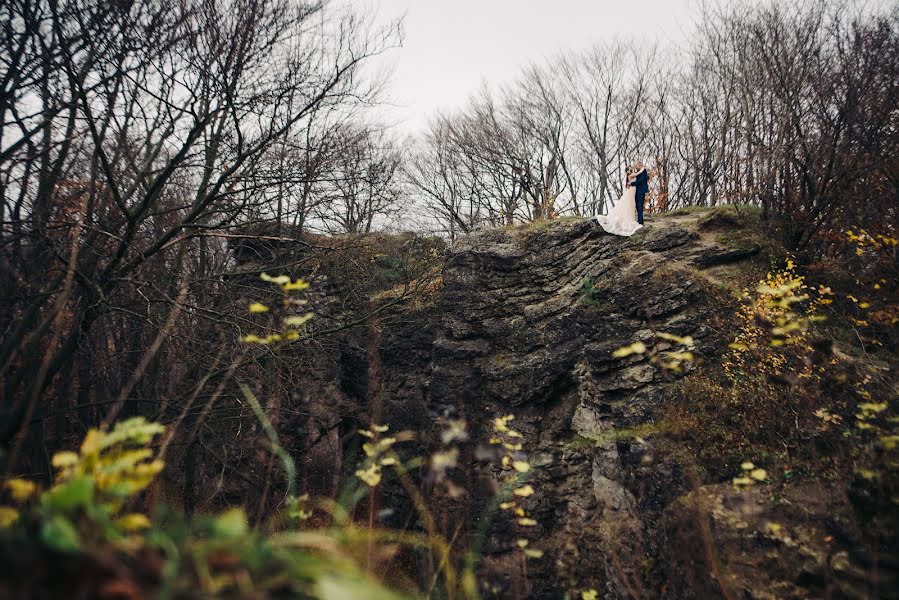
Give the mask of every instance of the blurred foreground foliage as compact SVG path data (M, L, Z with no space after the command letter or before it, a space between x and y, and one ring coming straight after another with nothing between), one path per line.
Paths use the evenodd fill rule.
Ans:
M78 452L60 452L52 458L57 471L53 485L45 490L25 478L7 479L3 485L9 504L0 507L0 582L0 597L72 597L143 598L148 591L162 598L218 597L289 598L402 598L363 573L353 549L377 533L347 528L265 533L260 529L280 529L276 522L264 528L250 529L244 510L235 507L215 516L206 515L189 520L180 514L160 507L152 520L143 512L129 511L138 504L138 496L162 469L164 464L153 456L152 441L166 431L162 425L137 417L117 423L109 432L93 429L88 432Z

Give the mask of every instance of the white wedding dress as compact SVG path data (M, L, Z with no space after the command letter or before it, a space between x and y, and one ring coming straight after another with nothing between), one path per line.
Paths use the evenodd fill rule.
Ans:
M592 218L602 227L605 232L621 236L630 236L643 226L636 221L636 205L635 201L636 191L634 186L628 186L625 190L621 197L614 204L609 211L607 215L597 215Z

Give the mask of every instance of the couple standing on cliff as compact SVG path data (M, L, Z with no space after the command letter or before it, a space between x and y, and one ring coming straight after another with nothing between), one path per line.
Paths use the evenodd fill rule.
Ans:
M633 169L628 171L625 184L625 191L619 199L612 207L607 215L598 215L593 218L606 232L623 236L629 236L642 227L645 197L648 190L648 174L642 162L637 160Z

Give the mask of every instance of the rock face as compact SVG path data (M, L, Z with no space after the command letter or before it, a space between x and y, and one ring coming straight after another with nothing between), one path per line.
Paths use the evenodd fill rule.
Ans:
M448 532L460 529L483 539L482 574L484 597L560 598L567 592L595 589L602 598L811 597L822 594L822 572L841 569L849 583L833 592L853 597L851 581L860 568L853 557L822 547L818 529L802 545L771 541L765 519L751 518L741 527L738 515L755 500L738 501L728 488L697 487L653 441L660 425L660 407L672 400L671 387L693 367L690 361L673 370L655 352L679 349L657 333L693 338L692 351L697 361L723 351L731 336L716 313L723 311L721 287L735 271L766 267L756 244L729 245L723 232L739 230L739 222L691 213L654 218L631 239L609 235L587 220L566 219L524 228L483 231L457 241L443 270L443 286L434 303L400 311L371 328L377 338L358 345L368 347L367 392L373 420L390 423L392 431L409 429L437 447L442 415L465 418L473 445L490 437L492 418L513 413L532 467L529 482L537 492L521 502L538 525L520 528L507 512L488 512L491 468L472 468L455 481L468 492L464 497L437 503L440 521ZM412 510L400 492L383 489L383 504L405 519ZM773 570L769 553L774 542L789 550L791 561ZM544 555L524 562L515 540L524 537ZM615 349L641 341L652 351L616 357ZM808 514L823 520L834 503L808 505ZM764 583L753 588L752 568L767 569ZM717 558L705 549L719 544L731 554ZM413 521L386 519L388 526L417 526ZM707 498L717 509L707 509L695 498ZM460 464L469 464L477 455L472 451Z
M512 584L501 572L515 534L539 539L534 546L546 551L543 559L529 561L528 588L532 597L559 597L567 585L606 590L608 597L624 597L644 584L644 561L658 542L652 532L659 507L647 506L677 492L671 474L655 467L651 447L637 435L619 436L620 431L652 432L656 405L663 401L671 378L642 356L613 358L614 350L635 341L653 342L656 331L695 338L699 355L708 347L707 306L694 276L695 266L716 249L700 239L690 219L668 218L627 239L609 235L588 221L560 221L532 231L495 230L467 237L457 245L444 276L443 311L433 350L428 405L457 407L472 424L487 424L494 415L516 414L515 427L525 435L525 448L542 463L532 482L539 491L528 507L539 524L536 533L524 529L513 535L514 525L500 520L494 526L499 541L487 550L500 573L493 574L502 591Z
M662 510L684 490L677 468L656 456L650 441L659 405L666 400L666 389L678 375L642 355L614 358L615 349L639 340L654 345L657 331L694 338L696 356L715 351L721 340L710 326L709 284L700 269L753 256L719 246L699 230L695 215L661 217L631 238L612 237L587 220L562 220L532 229L489 230L458 241L443 272L443 289L438 304L426 315L408 315L411 326L384 325L379 351L386 415L393 427L433 430L432 417L449 413L467 419L473 439L487 440L492 418L512 413L535 471L529 482L539 491L524 503L539 525L520 529L504 516L495 516L488 525L467 522L468 527L487 527L484 577L499 598L521 590L516 539L527 536L545 557L527 561L527 596L543 598L561 597L566 589L598 589L610 598L657 594L645 587L658 567ZM471 476L473 514L478 513L479 479Z

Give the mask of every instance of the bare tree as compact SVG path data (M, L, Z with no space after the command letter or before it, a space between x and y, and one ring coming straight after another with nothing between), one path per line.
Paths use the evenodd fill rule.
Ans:
M351 126L341 130L336 144L341 150L322 196L327 200L320 204L318 215L328 229L351 233L370 233L375 219L389 216L397 211L401 193L398 179L401 156L398 149L381 128L370 126Z
M0 113L3 119L0 159L2 233L0 279L3 298L0 374L3 395L0 440L7 449L49 405L42 398L54 397L60 410L73 402L85 419L99 417L125 383L130 369L175 312L188 303L190 320L211 317L204 304L214 298L216 273L225 267L222 231L251 219L283 214L272 203L271 159L274 148L330 108L368 102L378 85L368 86L359 71L366 58L391 46L397 30L374 32L353 13L337 14L324 3L287 0L238 0L222 2L163 0L136 3L46 2L22 1L2 4L0 22L5 32L0 52L4 66ZM132 357L103 366L102 355ZM177 291L184 281L193 281L182 301ZM147 372L166 367L150 361ZM125 411L134 410L133 398L128 397ZM73 370L77 375L77 390L70 383Z

